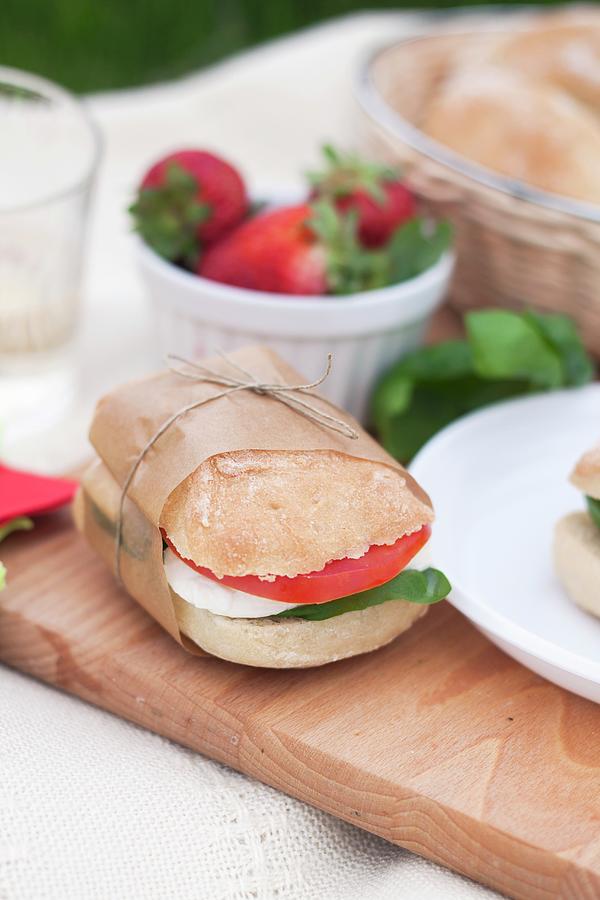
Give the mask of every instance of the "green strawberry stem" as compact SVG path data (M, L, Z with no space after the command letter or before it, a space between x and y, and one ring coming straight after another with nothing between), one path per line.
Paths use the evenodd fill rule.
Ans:
M160 187L142 188L139 192L136 200L129 209L134 221L134 228L141 236L145 242L161 256L171 261L180 263L191 269L196 267L201 250L198 238L198 227L210 217L211 209L209 205L198 201L197 197L199 187L197 179L174 161L166 169L164 182Z
M326 253L327 284L329 292L336 295L346 295L381 288L407 280L414 277L433 265L447 249L451 241L451 228L446 222L435 224L418 217L411 219L396 229L385 247L375 250L364 248L358 240L357 231L358 221L356 211L340 212L329 198L320 198L311 203L312 214L307 224L319 240Z
M364 190L371 195L376 202L383 203L385 196L382 187L382 182L393 181L399 177L399 173L392 168L380 163L365 160L353 153L342 153L330 144L326 144L322 148L325 164L323 170L306 173L310 184L319 195L337 199L348 195L358 189Z

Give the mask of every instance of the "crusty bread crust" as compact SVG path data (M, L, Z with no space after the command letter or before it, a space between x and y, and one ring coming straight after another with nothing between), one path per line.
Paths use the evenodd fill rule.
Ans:
M600 444L598 444L583 455L575 467L570 477L571 482L580 490L585 494L596 499L600 499Z
M431 137L460 154L492 170L537 186L550 192L569 196L590 202L600 202L600 126L597 119L590 111L567 94L551 85L531 80L515 71L489 65L460 71L443 84L426 111L423 129Z
M216 455L203 462L168 498L161 517L161 525L181 555L210 570L219 577L225 575L292 576L321 570L331 560L362 556L371 545L391 544L404 534L414 532L434 519L429 499L407 472L380 463L356 458L331 450L305 452L244 450Z
M586 16L561 15L544 17L537 28L512 34L502 41L492 56L493 62L519 72L530 78L556 86L596 111L600 102L600 17L597 10L588 9Z
M577 605L600 618L600 531L586 512L576 512L568 515L559 520L555 528L553 553L556 573L570 597Z
M317 666L371 651L388 643L408 629L413 623L427 612L428 607L399 600L319 621L288 618L239 619L223 617L195 607L173 594L176 615L181 631L204 650L215 656L234 662L257 667L276 668L301 668Z

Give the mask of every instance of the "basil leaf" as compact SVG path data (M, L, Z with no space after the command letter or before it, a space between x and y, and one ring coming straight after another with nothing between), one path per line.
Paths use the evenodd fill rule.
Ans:
M0 541L4 540L10 534L18 530L30 530L33 528L33 524L32 520L23 516L22 517L18 517L8 521L0 525Z
M563 370L563 384L570 386L578 386L588 383L594 376L594 367L583 346L573 322L565 316L558 314L541 314L529 309L524 315L529 321L533 322L540 332L551 345L560 358Z
M385 284L395 284L417 276L435 264L450 245L452 240L452 229L448 222L431 223L420 218L412 218L396 229L385 248L385 255L387 262L387 271Z
M571 321L562 315L490 309L468 313L465 319L468 340L454 340L418 349L406 355L381 378L371 398L371 420L385 448L401 462L408 462L428 439L458 417L494 402L537 391L586 383L593 376L593 367Z
M589 514L592 520L597 527L600 528L600 500L587 496L586 497L586 501Z
M377 426L381 443L394 457L402 461L409 461L423 445L441 429L459 417L483 406L527 392L528 388L527 382L489 381L472 375L439 383L427 382L411 386L410 404L403 414L380 419Z
M439 570L428 568L422 571L407 569L388 582L372 589L325 603L301 605L278 614L273 618L299 618L315 621L323 620L349 612L364 609L394 600L402 600L419 604L433 604L445 598L452 588L448 580Z
M390 375L399 373L414 379L433 381L444 381L450 378L461 377L472 373L473 367L472 351L466 340L451 340L444 342L420 348L406 355L392 368Z
M558 388L564 383L561 361L554 349L550 346L532 320L525 315L504 310L468 313L464 320L472 350L475 371L482 377L490 379L524 379L541 388Z
M471 351L466 341L450 341L422 348L409 354L393 367L378 383L371 401L371 420L377 430L386 449L399 459L408 460L430 436L465 411L464 404L464 384L459 383L472 372Z
M27 517L21 516L8 521L0 525L0 541L4 540L11 533L18 530L31 530L33 527L33 521ZM0 591L6 586L6 568L0 561Z

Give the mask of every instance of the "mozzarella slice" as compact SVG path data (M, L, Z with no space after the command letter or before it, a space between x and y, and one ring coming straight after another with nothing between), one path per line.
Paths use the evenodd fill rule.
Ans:
M198 608L205 609L215 614L231 618L259 618L272 616L298 605L275 601L249 594L223 585L196 572L173 553L170 549L166 549L164 555L164 566L167 579L172 589L185 601Z

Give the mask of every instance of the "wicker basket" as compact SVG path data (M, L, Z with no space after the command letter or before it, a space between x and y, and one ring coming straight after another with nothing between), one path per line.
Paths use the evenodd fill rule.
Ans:
M576 319L588 348L600 356L600 207L551 194L487 170L431 140L419 129L420 115L434 90L457 59L475 58L496 35L483 32L466 34L444 34L407 40L375 54L363 69L358 86L358 98L362 113L364 143L372 154L401 164L416 192L428 209L453 221L456 231L458 258L451 302L462 309L488 305L516 307L532 306L542 310L564 312Z

